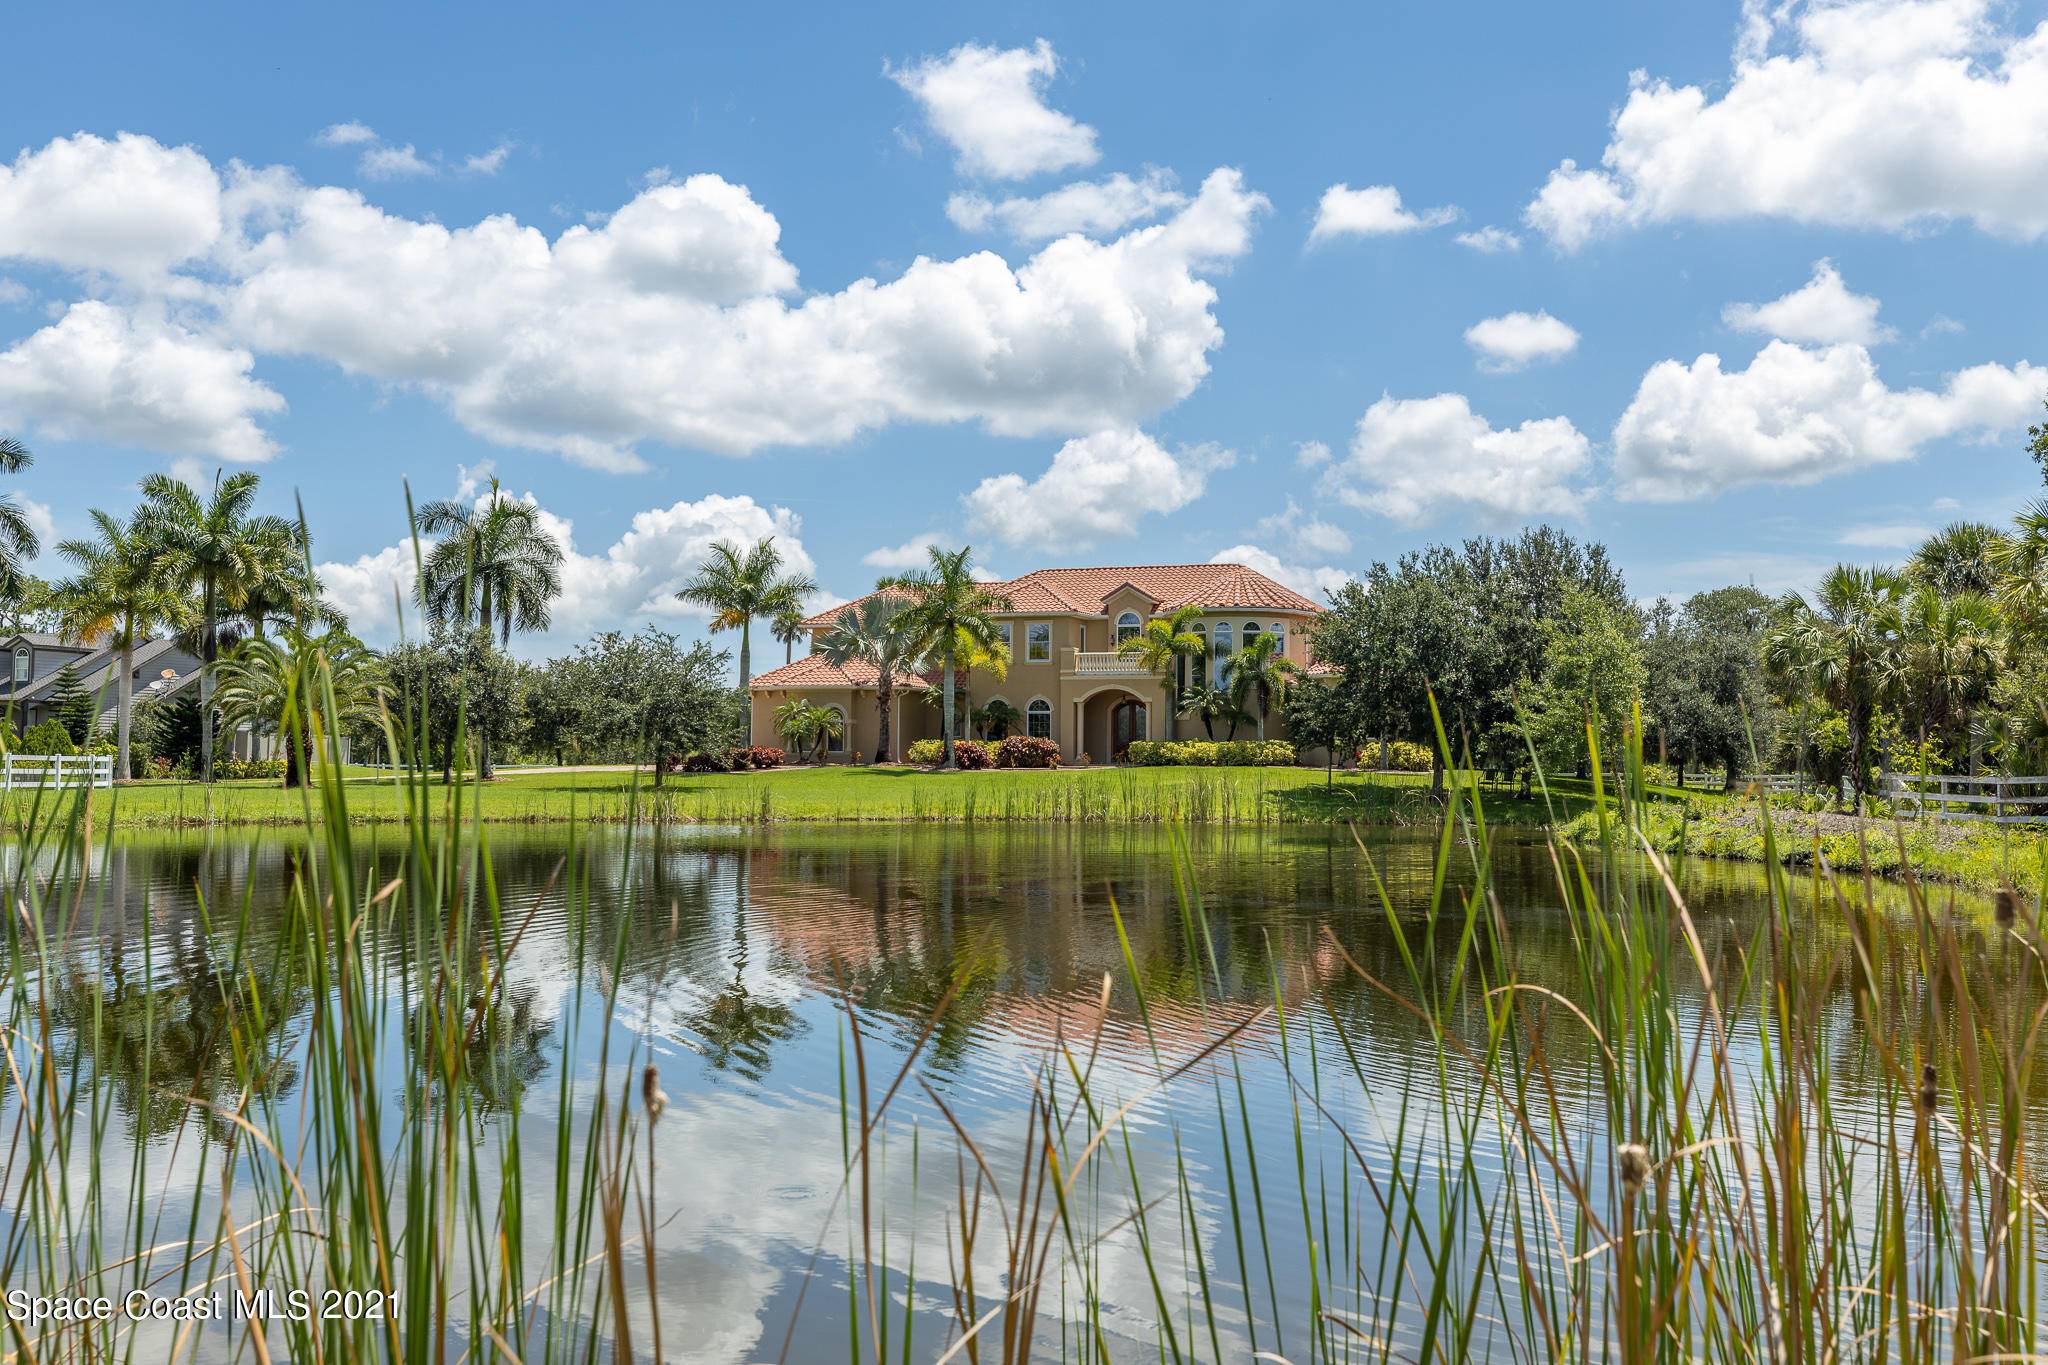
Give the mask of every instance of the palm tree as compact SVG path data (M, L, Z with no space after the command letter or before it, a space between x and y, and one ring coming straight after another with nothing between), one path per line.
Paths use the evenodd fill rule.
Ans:
M804 635L803 622L805 618L801 605L791 601L773 615L771 629L775 639L785 644L785 666L793 661L793 647Z
M901 592L909 601L904 626L916 653L935 657L941 665L943 769L955 768L953 749L956 667L963 654L977 649L992 654L1002 646L993 614L1010 610L1009 598L973 578L969 567L971 547L949 552L931 545L928 568L881 580L877 590Z
M1191 629L1203 614L1198 606L1183 606L1167 617L1154 617L1146 621L1136 634L1118 643L1115 650L1119 656L1135 661L1148 672L1160 679L1167 704L1159 713L1168 729L1160 738L1170 738L1170 720L1176 711L1176 678L1183 660L1202 658L1206 651L1206 638Z
M1919 740L1925 745L1930 727L1944 740L1954 738L1973 770L1977 756L1972 723L1974 710L1988 695L1997 670L2002 622L1990 599L1971 591L1948 597L1927 587L1914 592L1902 614L1902 647L1898 664L1901 687L1911 699L1919 721Z
M23 585L23 564L40 553L39 540L24 511L11 495L0 495L0 599L12 602L20 597ZM0 437L0 474L16 474L33 464L33 455L25 445L11 438Z
M1804 677L1811 691L1842 712L1848 731L1848 763L1858 806L1869 791L1866 754L1873 715L1895 678L1901 631L1901 608L1906 589L1905 577L1890 569L1838 565L1823 577L1811 603L1795 595L1787 599L1779 620L1765 636L1766 665Z
M59 544L57 552L76 566L76 576L57 587L63 633L89 645L108 639L120 650L116 684L117 744L116 771L124 780L130 773L134 659L135 645L160 629L181 629L191 618L189 601L159 573L156 550L138 519L128 522L96 508L90 514L100 533L94 540L70 539Z
M262 638L270 627L305 630L317 625L326 630L342 630L348 625L345 615L324 597L322 588L296 538L268 547L259 564L256 578L248 585L234 613L246 624L252 637Z
M891 707L898 673L909 667L914 657L903 624L906 609L902 598L879 593L841 610L820 642L820 655L839 668L857 660L873 666L877 672L876 694L879 716L878 739L873 761L878 764L891 761Z
M502 646L514 631L545 630L549 623L551 601L561 592L562 547L541 524L537 506L505 497L495 479L482 507L457 499L439 500L418 510L416 523L420 533L442 537L426 556L416 593L431 622L496 629Z
M791 749L802 756L814 758L822 752L829 739L843 733L843 719L835 709L813 704L803 698L792 698L779 705L774 713L777 732L789 738Z
M156 549L158 570L166 582L199 595L198 629L202 664L200 687L202 781L212 782L214 738L213 674L220 655L220 626L224 615L239 608L250 588L269 571L281 542L302 545L299 528L275 516L250 515L260 478L255 472L245 471L223 478L217 473L211 495L205 497L181 480L160 473L147 476L141 485L145 500L136 525Z
M1967 593L1990 594L1999 578L1993 558L2004 537L1995 527L1984 523L1956 521L1928 538L1916 551L1907 569L1912 578L1942 595L1952 597Z
M1199 682L1181 696L1180 713L1195 716L1201 721L1205 735L1211 741L1215 740L1214 727L1219 720L1229 725L1227 737L1233 737L1243 717L1240 701L1228 691L1209 685L1205 682Z
M2015 517L2012 533L1998 539L1986 553L1996 577L1993 588L1997 603L2020 625L2033 628L2048 619L2048 500L2036 500Z
M1287 686L1300 668L1281 651L1282 639L1276 632L1261 632L1248 640L1225 664L1226 686L1239 710L1251 709L1256 719L1258 739L1265 740L1265 720L1273 706L1284 703Z
M221 660L217 706L230 724L249 724L258 733L277 734L285 752L284 786L295 787L305 782L316 739L344 732L351 723L377 714L380 678L375 658L354 638L339 630L316 636L291 628L281 640L262 636L244 641ZM334 706L329 710L325 699L331 694Z
M801 609L801 599L816 591L817 585L808 575L783 572L783 556L770 535L743 552L737 545L722 541L714 544L693 578L674 594L681 601L710 609L714 613L709 628L714 632L735 628L740 629L739 688L746 689L751 676L750 638L751 620L760 615L776 616Z

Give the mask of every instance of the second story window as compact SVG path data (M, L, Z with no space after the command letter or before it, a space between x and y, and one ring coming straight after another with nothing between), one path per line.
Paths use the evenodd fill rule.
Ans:
M27 647L18 647L13 654L13 681L15 685L26 683L30 676L30 652Z
M1119 645L1140 634L1140 621L1136 613L1126 611L1117 618L1114 643Z
M1035 622L1026 625L1026 658L1028 662L1049 662L1051 658L1051 629L1049 623Z
M995 624L996 633L1006 652L1014 656L1013 624L1006 621Z

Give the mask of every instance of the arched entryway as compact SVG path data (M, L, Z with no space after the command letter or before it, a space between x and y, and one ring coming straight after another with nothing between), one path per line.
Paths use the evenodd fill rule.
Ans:
M1085 753L1095 764L1117 761L1132 740L1153 737L1155 730L1156 698L1147 696L1143 691L1119 684L1101 688L1071 703L1078 753Z

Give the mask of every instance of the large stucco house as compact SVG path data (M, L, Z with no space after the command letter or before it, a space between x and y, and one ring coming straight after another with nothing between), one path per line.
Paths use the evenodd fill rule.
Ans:
M1191 605L1202 609L1197 629L1210 643L1211 667L1220 679L1223 659L1263 632L1278 636L1287 657L1310 669L1304 628L1321 610L1314 601L1245 566L1231 563L1041 569L995 585L1012 605L996 618L1010 646L1011 662L1002 680L978 673L967 679L974 707L1001 699L1023 716L1019 730L1058 741L1066 763L1109 760L1134 738L1204 738L1199 718L1166 716L1162 681L1116 652L1117 642L1137 632L1145 621ZM874 670L863 663L836 666L814 652L750 680L752 743L779 746L773 712L792 697L838 710L844 732L828 744L827 759L841 761L874 754L879 733ZM940 709L922 694L938 685L937 673L900 678L892 707L891 744L899 761L907 743L941 733ZM805 620L814 649L844 606ZM1276 714L1268 719L1267 736L1285 738L1284 721ZM1191 662L1184 665L1175 691L1188 687ZM1251 738L1252 727L1240 726L1238 738Z

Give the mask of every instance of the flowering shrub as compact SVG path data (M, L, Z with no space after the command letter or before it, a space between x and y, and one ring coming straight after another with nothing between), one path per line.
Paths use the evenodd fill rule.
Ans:
M745 766L757 769L771 768L782 764L786 756L784 750L769 746L754 746L733 750L730 756L734 769Z
M980 770L992 767L995 761L993 747L985 742L970 740L955 740L953 747L956 766L963 770ZM904 752L905 761L917 766L936 767L943 763L943 745L940 739L920 739L909 744Z
M1002 740L995 749L994 760L996 766L1002 768L1056 768L1060 765L1061 757L1058 745L1054 740L1047 738L1012 735Z
M1166 741L1136 740L1129 744L1126 753L1129 762L1142 766L1287 766L1297 762L1295 748L1284 741Z

